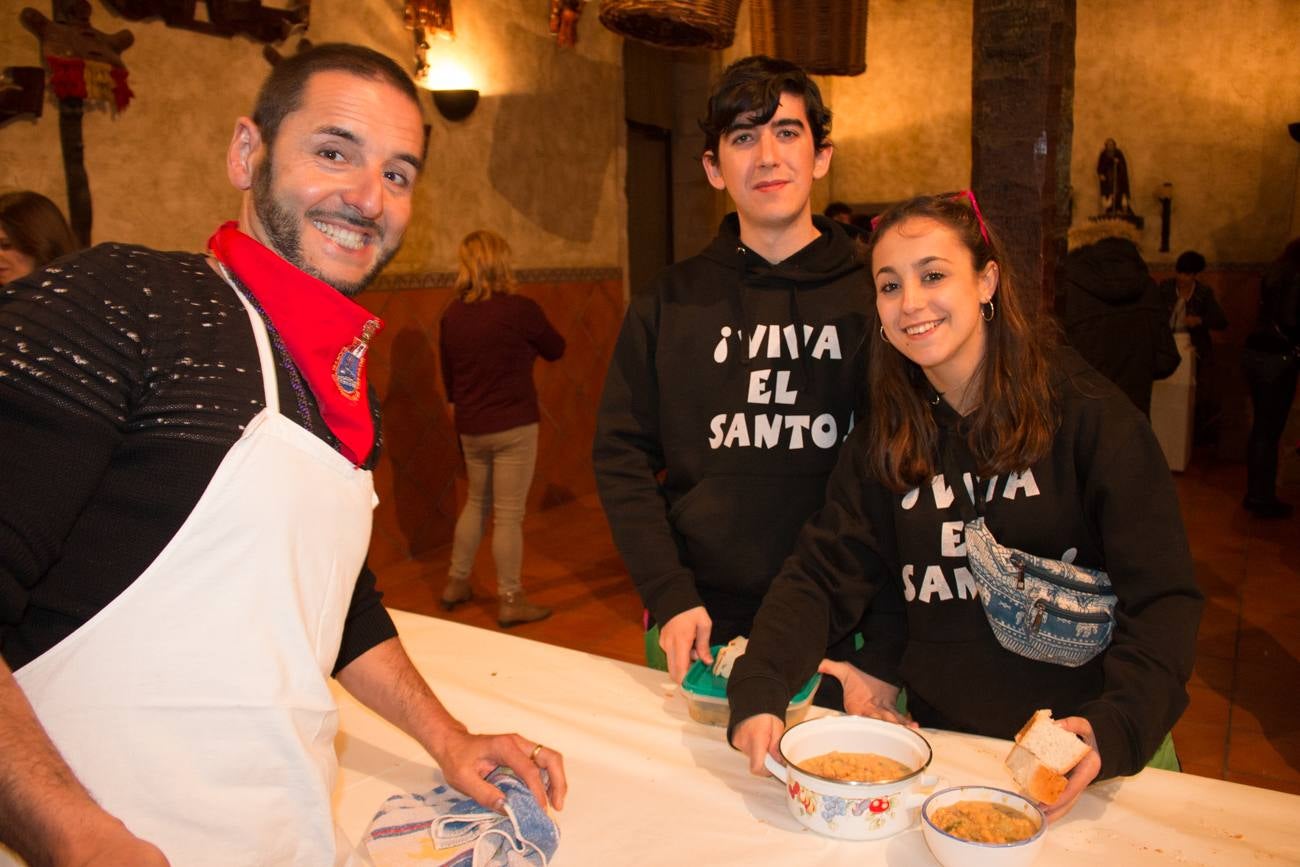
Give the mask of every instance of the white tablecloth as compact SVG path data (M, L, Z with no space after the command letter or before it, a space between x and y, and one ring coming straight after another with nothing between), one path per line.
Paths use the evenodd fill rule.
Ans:
M393 612L402 638L412 659L450 710L476 732L515 731L564 752L571 788L565 809L556 816L563 832L555 867L697 864L719 867L761 864L935 865L917 828L880 842L840 842L806 831L788 814L780 783L751 776L741 755L725 745L723 729L693 723L665 673L434 618ZM1205 865L1300 864L1300 797L1201 777L1147 769L1138 776L1094 785L1065 819L1050 828L1040 864L1121 867L1138 864ZM341 718L339 781L335 791L336 819L356 842L384 799L394 793L428 789L434 764L418 745L338 690ZM934 768L947 784L982 783L1014 788L1001 764L1010 744L998 740L926 730L935 752Z

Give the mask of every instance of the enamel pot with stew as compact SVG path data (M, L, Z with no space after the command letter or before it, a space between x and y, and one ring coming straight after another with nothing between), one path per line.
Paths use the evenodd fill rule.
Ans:
M785 767L768 755L765 766L785 785L788 809L803 826L830 837L851 840L882 839L916 824L919 808L938 779L926 773L932 760L932 746L915 730L897 724L857 716L833 716L804 721L787 729L778 745ZM841 781L817 775L799 768L800 763L832 752L873 754L893 759L911 770L905 775L886 782Z

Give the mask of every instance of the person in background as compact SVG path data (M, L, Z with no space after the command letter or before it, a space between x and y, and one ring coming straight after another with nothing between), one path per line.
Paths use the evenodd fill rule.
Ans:
M1195 428L1199 439L1208 440L1214 437L1212 427L1218 411L1218 402L1212 372L1212 358L1213 346L1211 331L1222 331L1228 328L1229 323L1211 288L1198 279L1206 266L1206 260L1199 252L1188 250L1179 255L1175 265L1176 277L1161 281L1159 288L1163 302L1168 313L1170 327L1175 334L1187 333L1195 350L1196 393Z
M0 285L13 281L43 267L51 261L74 251L80 246L66 220L56 204L41 194L28 191L18 191L0 195Z
M1259 311L1256 326L1247 338L1243 354L1243 366L1249 386L1253 410L1253 420L1247 443L1247 490L1242 505L1255 517L1271 519L1289 518L1293 513L1293 506L1280 500L1276 493L1280 443L1294 399L1300 367L1300 237L1290 242L1262 279Z
M867 305L861 262L842 224L811 212L812 183L825 176L831 164L830 116L816 84L799 66L759 55L738 60L724 72L709 99L703 168L712 187L729 192L737 211L724 217L715 239L705 251L670 267L630 302L611 360L598 412L593 461L601 501L616 544L648 612L647 659L681 682L695 658L712 663L712 646L746 634L763 595L794 542L800 526L823 502L826 479L854 419L863 384Z
M1136 228L1123 219L1095 220L1070 230L1069 251L1057 273L1058 310L1068 341L1084 359L1126 393L1141 412L1149 417L1153 380L1167 378L1177 369L1180 357L1159 292L1136 243L1138 237Z
M532 373L537 356L553 362L562 356L566 344L535 301L517 294L508 242L493 231L481 230L466 235L459 248L459 270L455 285L458 296L441 316L440 353L442 376L449 402L454 406L455 423L467 469L468 497L455 526L448 582L440 600L447 611L473 598L469 579L489 510L493 517L492 551L497 571L498 621L503 628L548 617L552 610L529 603L521 582L523 547L522 523L537 456L539 409Z
M847 203L836 201L828 204L823 213L827 217L838 222L846 224L852 224L853 210Z
M1166 735L1185 708L1202 602L1170 472L1150 427L1125 396L1070 349L1058 346L1049 321L1023 307L1039 293L1016 287L996 232L982 218L971 192L951 196L924 196L893 207L883 215L872 238L872 292L881 327L871 338L869 371L871 414L847 441L828 486L826 505L809 521L758 612L746 653L737 660L729 681L730 741L747 755L752 772L762 774L765 754L776 756L785 707L797 685L817 668L842 680L847 712L901 721L894 703L905 686L909 713L922 725L1010 739L1038 708L1046 708L1093 748L1070 773L1067 789L1047 810L1050 819L1063 815L1090 781L1138 771L1159 752L1166 767L1175 761ZM989 624L967 558L966 515L978 512L1000 545L1106 572L1118 597L1112 641L1100 654L1076 668L1030 658L1001 645ZM860 628L866 643L845 662L819 661L824 645L851 631L871 606Z
M367 47L326 43L283 59L271 69L250 116L237 118L223 164L240 197L239 220L218 226L203 254L104 243L7 285L0 299L0 638L0 864L11 864L4 845L32 864L325 867L355 861L331 818L338 713L329 678L414 740L437 762L448 785L498 810L505 795L483 777L508 764L540 801L561 807L566 787L561 754L515 734L473 735L439 700L404 650L366 562L375 500L372 472L381 440L379 402L367 382L366 352L381 322L353 299L397 252L410 218L426 142L419 96L407 69Z

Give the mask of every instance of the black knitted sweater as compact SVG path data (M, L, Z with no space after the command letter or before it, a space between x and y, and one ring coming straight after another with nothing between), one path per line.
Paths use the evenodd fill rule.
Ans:
M159 252L136 246L106 244L64 259L0 289L0 656L16 671L73 632L125 590L159 554L199 500L226 452L265 404L260 365L247 313L231 288L209 268L202 254ZM396 633L368 569L363 567L350 606L334 672ZM305 402L294 391L291 362L276 345L281 412L337 448L307 389ZM371 394L378 440L378 403Z

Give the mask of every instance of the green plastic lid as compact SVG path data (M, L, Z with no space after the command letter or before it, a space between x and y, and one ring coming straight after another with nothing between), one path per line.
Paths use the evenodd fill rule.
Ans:
M683 689L697 695L725 699L726 695L727 679L713 674L711 666L697 659L691 666L682 684ZM819 684L821 675L815 673L791 700L792 704L804 701L809 697ZM715 658L723 645L717 645L711 648Z

